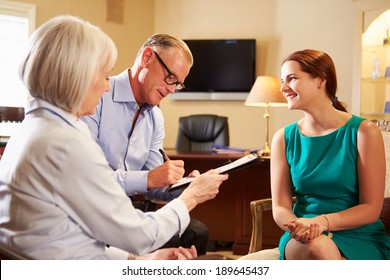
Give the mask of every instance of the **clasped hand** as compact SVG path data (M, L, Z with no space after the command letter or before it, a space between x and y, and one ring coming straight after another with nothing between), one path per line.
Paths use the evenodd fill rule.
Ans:
M316 223L315 218L298 218L289 221L285 224L284 225L290 232L291 237L300 242L305 243L312 239L313 239L321 235L323 231L323 229L321 229L321 225L317 222Z
M141 260L189 260L193 259L197 257L197 252L195 246L191 246L191 248L184 248L180 246L179 248L167 248L159 249L152 253L150 253L140 257L135 258Z

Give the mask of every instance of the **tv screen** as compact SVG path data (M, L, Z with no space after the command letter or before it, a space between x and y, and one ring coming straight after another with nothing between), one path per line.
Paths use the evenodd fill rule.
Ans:
M256 43L255 39L226 39L222 40L184 40L190 48L194 58L194 63L184 83L186 87L183 91L192 92L249 92L255 80L256 48Z

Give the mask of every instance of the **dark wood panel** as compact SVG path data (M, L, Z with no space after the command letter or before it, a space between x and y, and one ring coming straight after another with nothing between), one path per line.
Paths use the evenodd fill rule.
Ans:
M3 121L22 121L24 118L24 108L22 107L6 107L0 106L0 122Z

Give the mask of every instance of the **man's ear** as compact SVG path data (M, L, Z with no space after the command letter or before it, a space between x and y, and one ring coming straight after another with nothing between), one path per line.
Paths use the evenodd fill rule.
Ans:
M150 47L146 47L142 52L141 57L141 63L142 67L145 67L152 61L153 51Z

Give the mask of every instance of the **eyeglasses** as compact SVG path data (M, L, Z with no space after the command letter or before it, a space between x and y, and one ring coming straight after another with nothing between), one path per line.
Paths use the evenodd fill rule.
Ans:
M177 78L168 68L161 58L157 53L158 52L153 51L157 58L159 62L164 68L168 73L168 74L165 78L165 82L169 85L175 85L176 87L176 92L181 90L185 88L185 86L184 84L179 82Z

